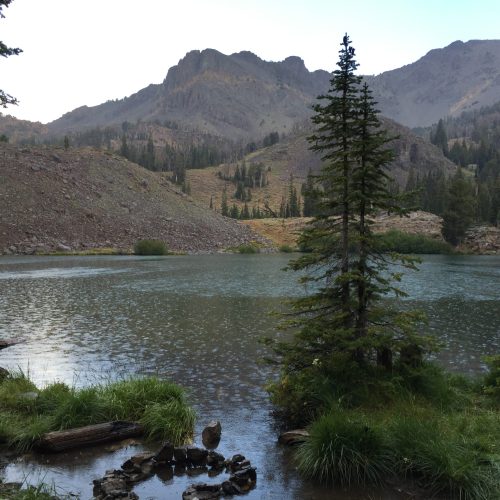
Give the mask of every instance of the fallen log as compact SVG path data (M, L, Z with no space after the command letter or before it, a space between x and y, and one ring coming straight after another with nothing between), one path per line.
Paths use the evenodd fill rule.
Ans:
M304 429L297 429L295 430L289 431L282 433L279 437L278 442L285 445L290 446L300 444L304 442L308 439L309 435L308 431Z
M56 431L44 434L36 444L36 448L41 451L57 452L73 448L99 444L141 435L145 432L143 428L140 424L134 422L118 421L114 421L61 431Z
M20 340L12 339L0 339L0 350L4 349L17 344L21 342Z

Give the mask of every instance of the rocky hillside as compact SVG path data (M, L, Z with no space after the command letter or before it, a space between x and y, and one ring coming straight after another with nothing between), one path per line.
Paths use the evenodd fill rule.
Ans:
M317 172L321 164L319 156L310 150L307 136L311 134L311 129L307 126L301 130L274 145L249 154L241 161L203 169L191 169L187 171L187 178L190 184L193 198L203 205L209 207L211 197L215 209L221 209L222 193L226 187L229 205L234 203L241 209L244 204L233 197L236 187L233 183L226 181L218 175L220 171L225 177L235 174L236 165L246 165L247 169L253 164L262 164L267 171L268 185L251 189L252 199L248 204L250 208L259 206L261 208L267 204L277 213L282 199L287 192L292 175L295 187L300 191L301 184L305 181L308 171ZM395 151L396 156L389 173L401 188L405 187L409 173L412 168L421 175L442 170L448 176L456 170L456 165L446 158L440 149L413 133L408 129L388 119L382 119L383 125L395 139L391 144Z
M398 69L367 78L368 82L379 102L379 107L384 115L410 127L428 126L447 116L456 116L465 111L473 110L500 101L500 40L472 40L467 42L457 41L444 48L432 50L419 60Z
M90 149L68 150L52 148L19 148L4 143L0 148L0 253L28 253L101 247L131 248L138 239L155 238L165 241L170 249L190 252L218 250L259 239L249 228L198 206L193 200L176 189L162 175L150 172L116 155Z

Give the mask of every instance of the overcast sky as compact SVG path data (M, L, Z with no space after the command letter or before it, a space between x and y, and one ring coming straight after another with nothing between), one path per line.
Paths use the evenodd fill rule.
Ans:
M176 64L190 50L212 48L228 54L248 49L266 60L279 61L291 55L301 56L309 70L334 70L341 36L348 31L356 51L361 74L375 74L413 62L434 48L443 47L458 39L500 39L500 0L172 0L14 0L0 21L0 39L9 46L23 48L23 54L0 60L0 88L18 98L21 104L1 111L25 119L48 122L81 105L96 105L110 99L126 97L151 83L161 83L170 67Z

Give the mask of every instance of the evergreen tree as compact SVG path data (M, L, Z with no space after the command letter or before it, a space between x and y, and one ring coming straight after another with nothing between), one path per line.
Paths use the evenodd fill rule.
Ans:
M470 183L465 177L461 168L459 168L451 181L447 195L446 208L443 214L443 225L442 232L445 239L453 245L458 245L463 239L468 228L472 223L474 219L475 207L475 200L472 187Z
M66 134L64 137L64 149L67 150L68 150L70 145L69 138Z
M374 101L366 84L361 88L359 77L353 74L357 67L354 50L347 35L343 38L337 70L333 73L329 93L318 98L326 104L315 104L313 120L317 132L309 138L311 149L320 153L324 162L317 179L322 187L321 199L318 204L318 213L301 235L299 245L311 251L288 265L291 269L310 272L300 281L316 283L316 292L294 301L288 325L298 328L292 342L278 342L275 346L281 362L285 379L299 384L313 372L321 379L333 377L348 365L354 374L369 370L376 364L391 370L393 355L400 354L411 345L418 353L427 343L427 339L417 336L411 326L415 315L391 310L386 304L382 305L379 299L387 293L403 294L392 285L400 276L388 270L389 257L379 255L376 239L371 230L372 218L379 210L404 213L390 192L386 168L395 155L388 145L391 139L381 130ZM404 265L413 266L412 260L401 260ZM287 391L286 386L281 385L279 391ZM301 388L307 392L311 387Z
M300 209L297 191L293 183L293 174L290 175L289 195L289 199L288 203L289 207L289 217L300 217Z
M242 219L250 219L250 214L248 206L249 205L245 202L244 206L241 212L240 217Z
M303 217L310 217L315 215L315 207L317 199L317 192L314 185L314 179L312 173L310 168L306 180L301 189L303 201Z
M237 205L233 203L229 213L229 217L236 219L240 218L240 213Z
M222 193L221 206L221 214L224 216L229 216L229 212L227 196L227 191L225 187L224 188Z
M431 142L440 148L447 157L449 153L448 144L448 140L443 120L440 119L437 126L435 133L431 135Z
M11 95L0 89L0 106L6 109L7 105L18 104L17 99ZM22 50L18 48L13 48L9 47L0 40L0 56L7 57L20 54ZM2 11L3 8L7 8L12 2L12 0L0 0L0 19L5 17Z

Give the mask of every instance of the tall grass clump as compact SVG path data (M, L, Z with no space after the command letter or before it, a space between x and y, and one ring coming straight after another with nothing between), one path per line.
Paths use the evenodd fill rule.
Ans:
M147 239L145 240L140 240L135 244L134 249L134 254L139 255L167 255L168 251L167 247L163 241L151 239Z
M369 425L357 416L352 416L345 412L339 411L322 415L310 426L310 438L298 448L296 456L299 471L306 477L317 480L323 483L345 486L356 484L367 484L380 483L388 471L388 454L382 434L376 427Z
M192 409L188 406L183 389L172 383L162 380L157 377L131 378L108 384L99 384L81 389L71 388L62 383L51 384L42 390L38 389L23 373L11 374L0 382L0 442L8 443L11 447L23 452L33 447L42 435L47 432L118 420L136 421L142 423L148 436L153 439L168 439L177 445L187 441L193 434L195 415Z
M470 426L476 419L474 415L460 416L458 420L447 416L418 412L394 417L388 425L388 434L393 454L392 468L399 477L408 477L418 480L431 495L448 495L453 498L485 500L499 498L500 490L500 458L494 444L500 439L500 432L483 429L471 431Z

